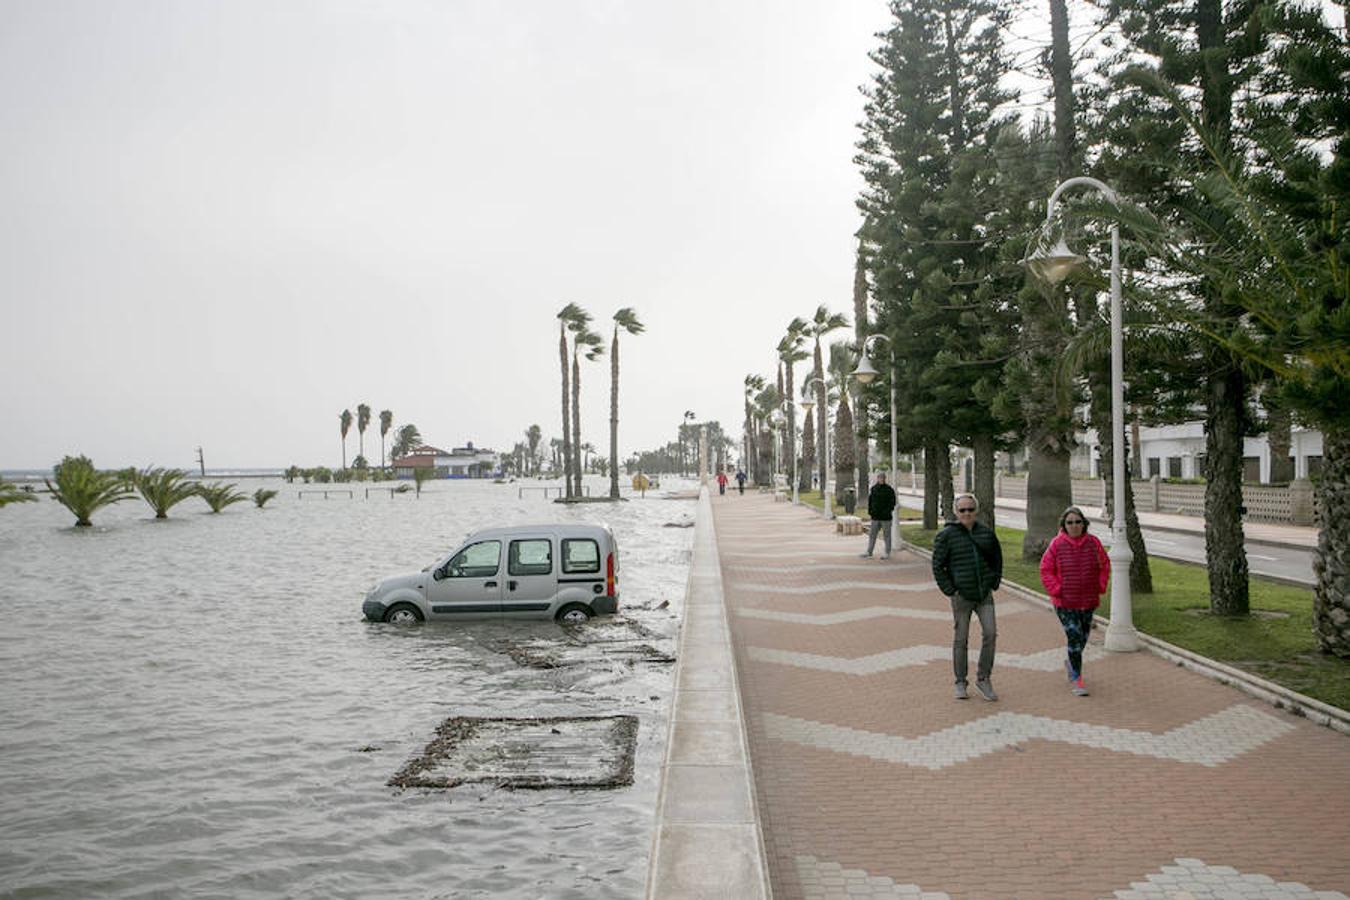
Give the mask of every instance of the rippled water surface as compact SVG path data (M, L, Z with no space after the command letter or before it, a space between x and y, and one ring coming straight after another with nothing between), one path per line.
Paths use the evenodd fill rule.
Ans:
M656 634L656 648L671 654L687 578L692 529L663 526L693 521L693 502L655 498L566 508L533 494L518 500L516 483L432 482L419 498L351 485L355 498L296 496L317 487L247 480L240 486L281 490L264 510L240 503L215 516L190 499L158 522L139 498L96 513L92 529L73 529L73 517L50 499L0 509L0 895L32 897L633 897L643 892L673 671L667 663L635 661L623 643L573 647L565 630L550 623L429 625L404 629L363 621L361 598L380 576L423 568L479 526L546 521L609 521L621 545L621 617ZM635 783L619 789L510 791L484 785L399 792L387 779L425 746L439 722L455 715L552 716L623 714L639 718ZM559 667L537 668L518 662L520 648L567 650Z

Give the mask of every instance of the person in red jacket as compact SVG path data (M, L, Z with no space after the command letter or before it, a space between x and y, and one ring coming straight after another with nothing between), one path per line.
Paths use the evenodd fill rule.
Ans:
M1068 655L1065 665L1072 692L1079 697L1089 695L1082 678L1082 655L1101 596L1106 592L1110 575L1110 561L1100 541L1088 532L1088 521L1080 508L1071 505L1060 517L1060 531L1040 559L1040 578L1051 599L1066 636Z

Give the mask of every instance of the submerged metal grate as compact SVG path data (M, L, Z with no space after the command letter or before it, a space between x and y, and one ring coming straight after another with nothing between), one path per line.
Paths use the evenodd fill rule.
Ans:
M388 783L396 787L448 788L467 783L490 783L509 788L540 789L560 787L603 788L632 784L638 719L633 715L612 716L508 719L502 718L452 717L441 724L421 755L409 761Z

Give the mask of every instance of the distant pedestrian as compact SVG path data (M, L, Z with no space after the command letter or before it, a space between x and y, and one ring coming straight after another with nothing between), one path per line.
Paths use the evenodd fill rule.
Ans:
M719 490L719 495L725 495L728 479L724 471L719 469L716 478Z
M886 483L886 472L879 472L876 477L876 482L868 492L867 500L870 523L867 551L860 555L864 558L871 558L879 531L884 536L884 551L881 558L888 559L892 551L892 533L893 515L897 502L897 498L894 489Z
M1098 538L1088 533L1088 520L1079 507L1069 506L1060 517L1060 531L1043 554L1040 564L1040 578L1051 600L1066 636L1068 657L1065 664L1071 690L1076 696L1089 696L1082 675L1082 654L1092 627L1094 612L1107 588L1110 576L1110 560Z
M936 536L933 547L932 571L940 589L950 600L954 621L953 660L956 700L967 700L967 648L971 614L975 614L980 622L982 641L977 670L976 688L987 701L998 700L991 681L996 641L996 625L993 592L1001 585L1002 569L1001 546L994 530L975 520L978 504L973 494L961 493L954 500L957 522L949 522Z
M739 494L743 495L747 478L746 473L742 470L738 470L735 476L735 479L737 483Z

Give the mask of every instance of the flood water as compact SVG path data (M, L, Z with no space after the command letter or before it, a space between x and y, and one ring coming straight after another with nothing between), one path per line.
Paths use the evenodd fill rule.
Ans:
M360 485L317 486L248 479L240 487L280 489L265 509L239 503L213 516L197 498L182 503L160 522L138 497L95 513L93 529L75 529L69 512L49 499L0 508L0 897L483 897L632 898L644 891L674 666L635 658L623 641L586 645L553 623L392 626L365 622L359 612L364 594L381 576L420 569L452 549L476 527L544 521L608 521L621 546L621 624L638 624L661 651L673 653L688 571L693 528L663 527L694 520L694 502L659 498L567 507L485 481L428 482L420 499ZM637 715L636 781L629 787L598 790L507 790L478 783L442 790L390 788L388 779L423 748L448 716L552 716ZM555 668L534 668L522 648L541 656L558 649ZM576 630L579 638L624 630L593 623ZM354 491L355 498L296 494L323 488Z

